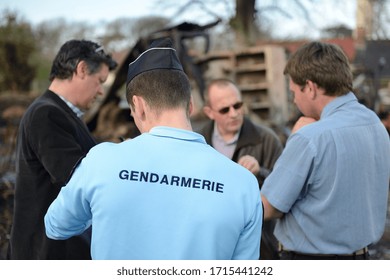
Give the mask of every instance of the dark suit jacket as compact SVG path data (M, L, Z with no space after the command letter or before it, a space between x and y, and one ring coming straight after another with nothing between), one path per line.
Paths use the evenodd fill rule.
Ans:
M80 236L62 241L51 240L46 237L44 223L44 216L51 203L57 196L61 187L65 185L75 165L96 143L86 126L66 104L63 100L54 93L48 90L32 103L24 115L19 126L16 155L16 177L14 213L9 252L9 258L14 259L90 259L89 237Z

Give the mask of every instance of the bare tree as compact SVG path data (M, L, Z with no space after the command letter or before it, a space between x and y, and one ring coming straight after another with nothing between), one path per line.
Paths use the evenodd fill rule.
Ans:
M281 8L279 2L266 0L188 0L180 2L180 4L176 1L169 1L155 0L158 6L163 10L174 9L176 8L176 13L174 13L174 17L181 15L186 11L197 9L201 10L207 15L216 18L222 18L226 24L225 31L233 32L235 35L235 42L236 47L242 47L254 45L259 38L270 38L270 33L267 27L263 23L262 19L265 14L270 11L277 12L284 14L285 16L292 17L288 12ZM300 5L300 0L294 0L297 6L304 11L306 11L304 5ZM215 7L221 7L218 11ZM304 14L309 18L308 13Z
M255 6L256 0L236 0L236 12L234 17L230 20L230 24L236 32L236 44L246 46L253 45L258 37L259 33L258 25L257 27L256 22L256 11Z
M108 49L112 51L119 51L125 49L129 49L133 45L134 45L139 38L147 35L152 32L166 27L170 23L169 19L162 17L144 17L142 18L120 18L106 24L105 28L103 32L99 37L101 43Z
M48 57L50 61L54 56L62 44L71 39L75 39L94 38L96 31L96 27L85 22L70 22L62 18L44 21L35 26L34 31L41 52L43 56Z
M371 35L372 39L380 40L381 39L389 39L390 37L389 26L390 21L389 8L389 1L387 0L367 0L371 2L372 6L373 17L372 18L372 33Z
M256 43L257 39L272 38L272 34L271 29L279 27L277 22L274 22L276 17L280 18L280 16L292 20L296 19L303 20L312 31L316 30L320 33L323 28L326 33L335 32L339 35L345 35L349 34L348 26L344 31L336 27L342 27L343 23L339 20L335 21L329 26L319 26L316 19L325 19L336 11L344 11L347 7L351 8L351 2L332 0L293 0L287 1L265 0L185 0L179 1L155 0L156 6L160 7L163 11L177 9L173 16L176 17L187 11L201 10L205 15L217 18L221 18L226 25L225 30L232 31L235 35L235 44L238 46L250 46ZM388 26L390 22L389 0L365 0L372 3L373 9L372 38L377 39L386 39L390 36ZM325 11L322 8L325 1L329 10ZM292 33L292 37L297 37L297 33Z

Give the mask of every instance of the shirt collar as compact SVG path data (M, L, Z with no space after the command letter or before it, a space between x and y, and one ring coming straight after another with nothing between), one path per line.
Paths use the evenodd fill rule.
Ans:
M62 96L60 95L58 95L67 105L77 116L78 118L82 118L84 114L85 113L81 111L78 107L74 105L69 101Z
M321 119L327 117L333 113L336 109L345 104L350 102L357 101L357 99L355 95L351 92L348 93L348 94L341 96L339 96L326 105L323 110L321 114Z
M218 140L216 141L224 142L226 144L236 144L238 140L240 132L240 130L235 134L233 138L226 142L220 134L218 130L217 125L218 124L214 123L214 127L213 136L214 137Z
M174 138L183 140L192 141L198 142L206 144L205 138L201 135L193 131L164 126L157 126L152 128L149 132L152 135L163 137Z

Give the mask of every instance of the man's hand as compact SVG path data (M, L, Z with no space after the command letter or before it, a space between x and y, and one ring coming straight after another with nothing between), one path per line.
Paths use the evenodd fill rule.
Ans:
M300 117L296 123L295 124L292 130L292 133L294 133L300 129L301 128L309 124L313 123L317 121L316 119L309 117Z
M238 164L242 165L244 167L249 170L249 171L255 175L257 175L260 171L260 167L258 161L252 156L248 155L244 155L238 160Z

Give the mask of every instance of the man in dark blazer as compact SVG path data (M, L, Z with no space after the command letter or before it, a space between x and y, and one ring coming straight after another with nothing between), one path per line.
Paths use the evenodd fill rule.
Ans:
M53 62L50 75L51 84L46 92L32 103L23 116L19 127L16 151L16 170L17 174L15 190L15 200L13 222L8 255L9 259L90 259L89 232L62 242L46 238L43 218L48 208L68 179L77 163L96 143L85 124L81 119L83 112L89 109L96 96L103 93L103 85L109 74L117 65L110 55L106 54L101 46L94 42L83 40L72 40L65 43L59 51Z

